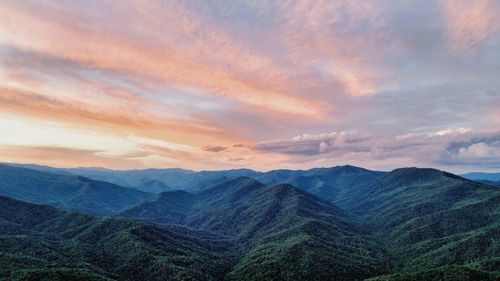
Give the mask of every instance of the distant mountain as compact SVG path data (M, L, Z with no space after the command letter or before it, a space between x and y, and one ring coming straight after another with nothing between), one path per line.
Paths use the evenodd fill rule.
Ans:
M30 169L5 165L0 165L0 195L6 196L35 203L44 203L80 211L91 214L102 215L109 215L142 202L142 201L152 197L152 194L129 188L125 188L117 185L105 182L93 180L80 176L67 175L43 172Z
M491 237L500 237L500 190L444 172L432 169L405 168L392 171L374 182L359 188L337 203L350 213L359 215L372 227L374 236L383 242L391 258L393 271L415 272L446 265L464 266L490 272L498 271L500 262L500 249L498 241Z
M103 168L55 168L46 166L27 164L7 164L11 166L23 167L56 174L73 175L78 175L97 180L109 182L122 186L136 189L147 192L159 193L164 191L179 190L188 190L192 191L215 186L228 180L234 179L241 176L253 176L260 173L248 169L213 171L203 171L199 172L177 168L165 169L122 170L114 170Z
M481 180L496 181L500 181L500 173L492 173L476 172L472 172L474 173L469 173L461 175L463 177L472 180Z
M241 177L210 189L191 194L184 191L166 192L161 194L155 199L122 212L120 216L142 219L158 223L176 223L199 229L208 230L235 238L240 246L240 260L228 275L229 280L356 280L384 272L385 260L383 252L367 236L368 232L350 216L338 208L290 185L267 186L248 177Z
M492 186L496 187L500 187L500 181L496 181L484 180L474 180L476 181L480 183L481 183Z
M468 173L470 174L466 174L462 175L462 177L481 183L483 183L491 186L500 187L500 173Z
M340 198L357 187L373 181L379 178L385 174L384 172L372 171L357 167L348 165L329 168L317 168L303 171L299 170L277 170L264 173L256 177L256 179L269 185L284 183L290 184L315 195L324 200L333 202Z
M261 173L246 169L214 171L202 171L198 172L181 169L155 169L135 170L121 171L94 169L67 169L66 171L74 174L83 175L90 178L111 182L124 186L131 187L148 192L149 188L144 183L150 181L162 182L167 188L157 190L158 192L176 190L197 191L213 187L229 180L235 179L239 177L245 176L254 178Z
M176 190L163 182L159 180L154 179L152 180L145 180L144 182L136 184L133 188L143 191L153 193L161 193L161 192L174 190Z
M267 185L290 184L315 195L325 200L334 201L352 187L364 184L384 175L384 172L373 171L348 165L328 168L317 168L306 170L274 170L267 172L259 172L247 169L212 171L204 171L198 172L180 169L156 169L134 170L112 170L100 168L80 168L60 169L35 165L25 165L31 168L58 173L79 175L94 179L113 183L122 186L134 188L145 192L158 193L165 191L180 190L195 192L214 187L227 181L242 177L250 177Z
M144 184L148 182L156 182L158 187L162 185L166 187L166 190L158 189L157 192L182 189L185 189L191 182L196 180L190 177L195 173L194 171L179 169L156 169L134 170L113 170L98 168L71 168L64 171L77 175L80 175L94 179L110 182L118 185L135 188L144 191L148 191L151 189Z
M25 168L39 171L49 173L56 174L69 175L73 175L72 173L65 171L65 168L57 168L48 166L33 164L28 164L8 163L4 163L0 162L0 165L8 165L6 166Z
M157 170L119 171L120 179L129 179L124 185L134 187L146 191L150 191L138 185L137 180L146 178L164 182L172 189L191 191L198 191L211 188L230 180L240 177L250 177L267 185L286 184L291 184L299 188L309 192L323 199L331 201L351 187L366 183L375 179L383 175L383 172L372 171L352 166L340 166L329 168L318 168L307 170L274 170L267 172L258 172L246 169L232 170L195 172L191 171L173 169ZM82 173L93 178L98 178L94 175ZM100 179L109 181L110 178L102 177ZM83 173L80 171L71 170L71 172ZM169 191L165 189L162 191Z
M0 196L0 280L49 280L53 281L80 280L97 280L101 281L124 280L222 280L234 262L230 251L233 244L215 235L192 231L185 228L161 228L145 223L131 220L98 218L59 210L48 206L31 204Z

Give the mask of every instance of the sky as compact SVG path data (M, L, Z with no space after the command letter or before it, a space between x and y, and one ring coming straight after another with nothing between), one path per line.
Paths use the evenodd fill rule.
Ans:
M0 5L0 162L33 163L62 167L96 166L117 169L163 168L176 167L198 170L246 168L268 170L280 168L301 169L349 164L380 170L411 166L432 167L459 173L470 171L500 171L500 0L347 1L250 1L131 1L1 0Z

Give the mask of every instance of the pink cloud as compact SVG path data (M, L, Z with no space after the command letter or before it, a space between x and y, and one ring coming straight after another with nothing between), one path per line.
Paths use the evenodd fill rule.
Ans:
M169 44L152 46L135 41L128 38L102 32L105 28L99 29L85 26L80 22L66 18L77 11L63 9L67 14L62 18L49 11L45 14L6 4L2 4L4 26L0 31L1 38L22 49L43 53L99 69L129 72L138 75L147 75L176 87L200 89L200 94L214 94L278 112L303 115L314 117L321 113L323 105L310 100L289 95L263 87L263 85L214 65L207 63L196 49L187 49ZM215 35L200 43L207 47L214 43L222 46L222 51L213 52L220 55L227 54L221 60L231 63L235 60L249 62L251 66L258 60L266 60L253 54L242 53L231 39L224 37L224 33L206 27L202 30ZM181 22L170 23L162 27L179 27L184 31L198 28L203 25L195 22L186 26L183 22L182 15L175 19ZM162 9L168 16L178 12ZM272 65L268 62L263 62L265 66ZM256 64L262 65L261 61Z
M477 132L473 140L451 128L466 127L485 133L498 131L498 61L499 5L493 0L428 2L424 5L409 1L297 1L177 2L104 1L100 2L8 1L0 2L0 111L17 117L28 117L125 139L140 151L130 151L142 165L181 165L185 167L238 167L249 165L260 169L330 164L368 159L374 163L430 163L446 165L463 162L457 151L472 155L481 145L494 146L493 141L482 140ZM129 139L131 135L189 147L183 150L164 145L135 143ZM468 157L467 161L478 161L478 157Z
M446 36L451 47L456 52L462 53L470 51L476 48L490 38L490 36L499 30L500 22L500 7L496 1L484 0L441 0L444 19L446 23Z

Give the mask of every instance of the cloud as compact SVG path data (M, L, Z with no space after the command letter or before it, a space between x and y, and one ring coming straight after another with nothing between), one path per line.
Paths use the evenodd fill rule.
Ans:
M500 131L494 132L477 131L465 128L450 129L446 128L435 132L423 133L411 133L403 135L389 136L370 134L365 134L358 132L336 132L320 134L304 134L288 139L275 140L258 143L253 149L268 153L276 153L294 156L303 161L312 161L316 159L330 159L332 164L343 164L337 160L352 162L356 162L363 158L366 165L372 165L392 159L406 159L406 165L417 164L431 166L441 165L460 166L467 166L475 164L492 168L500 168Z
M109 155L104 151L95 150L77 149L66 147L40 146L27 146L5 145L0 145L0 156L2 161L16 163L41 163L52 166L75 167L112 167L120 169L129 169L139 167L144 167L143 163L134 158L145 156L142 154Z
M206 61L198 50L190 48L188 42L193 38L190 33L196 32L204 35L192 42L197 45L202 44L211 50L205 50L213 57L218 57L229 64L236 64L241 68L240 62L255 62L263 67L272 68L272 61L247 51L226 35L225 31L201 22L202 16L180 4L168 4L164 5L127 3L130 5L108 6L112 13L119 9L136 17L139 23L152 28L147 34L171 39L156 46L145 44L139 39L145 30L140 29L140 34L127 22L122 22L122 26L110 25L114 32L102 33L107 25L105 14L96 12L90 16L96 26L102 25L103 28L88 28L84 23L84 18L71 16L79 13L81 7L51 5L51 7L38 6L35 11L29 8L5 3L1 7L4 26L0 31L1 38L23 50L50 55L86 67L145 76L151 79L161 81L175 87L198 89L197 93L204 95L217 95L244 103L266 108L271 111L293 114L313 116L321 111L321 104L299 97L290 96L283 92L264 87L260 81L256 82L231 70L225 69ZM160 25L147 19L152 15L145 15L149 12L159 15L161 19L170 19L174 22L161 20ZM120 36L126 26L130 27L128 36ZM13 34L20 33L32 39L28 41ZM92 44L83 43L81 38L92 38ZM186 25L184 17L188 17L191 24ZM171 45L178 40L180 46Z
M211 139L210 134L215 139L220 139L220 129L205 124L201 120L199 124L194 120L188 124L175 119L163 118L149 114L140 114L138 111L133 114L126 114L122 111L115 111L104 108L99 108L88 106L83 103L73 102L62 99L53 98L30 92L9 89L0 87L0 109L4 112L10 112L16 115L20 113L25 116L37 117L43 119L69 123L76 127L82 127L89 128L93 130L101 130L105 133L111 133L128 136L132 132L144 137L155 138L168 138L171 142L186 143L187 136L199 135L204 137L204 140ZM230 137L229 140L235 140Z
M353 132L332 132L317 135L311 134L304 134L296 136L289 140L285 139L266 141L257 143L253 148L258 151L271 152L275 152L294 155L315 155L330 152L334 152L340 154L347 151L369 151L369 146L365 143L372 137L368 134L364 134Z
M495 138L485 132L499 129L500 48L499 5L495 0L387 1L266 1L254 0L207 2L172 1L152 2L122 1L7 1L0 1L0 111L7 122L19 118L34 119L40 123L57 123L51 144L66 144L74 149L93 149L92 145L82 146L83 141L67 141L67 128L116 139L96 149L108 155L118 154L114 144L121 143L120 155L138 155L142 165L163 165L205 169L248 165L260 169L286 166L299 168L353 161L389 166L421 164L453 168L481 163L493 167L498 156L480 156L481 151L495 155ZM24 133L8 144L25 144L25 139L36 139L36 133ZM472 128L471 132L455 131L459 127ZM6 131L0 137L6 139L10 133ZM247 161L229 161L244 157Z
M491 146L483 142L479 142L481 143L476 143L471 145L467 147L460 148L457 155L467 158L473 158L496 157L500 157L500 143L499 141L496 145L492 146Z
M496 1L484 0L477 0L473 1L463 0L442 0L441 3L447 31L446 36L453 50L457 52L467 52L475 49L494 34L498 30L500 22L498 19L500 15L499 11L500 7Z
M243 144L234 144L233 147L236 148L244 148L248 146L244 144Z
M204 150L217 153L223 151L227 149L227 147L219 146L204 146L203 149Z
M228 161L233 162L238 162L246 160L245 158L240 157L237 157L233 158L229 158Z

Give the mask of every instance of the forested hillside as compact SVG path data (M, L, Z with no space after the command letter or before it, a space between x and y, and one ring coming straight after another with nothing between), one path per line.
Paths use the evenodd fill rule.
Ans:
M123 212L119 215L161 223L176 223L195 228L208 230L233 237L240 246L240 259L227 278L238 280L313 280L319 279L358 280L380 272L384 272L386 259L382 250L368 235L368 230L343 211L329 203L290 185L267 186L250 178L242 177L204 191L192 194L182 191L161 193L156 199Z
M0 265L0 280L160 280L220 280L230 268L232 261L230 249L233 245L220 237L177 227L173 228L157 227L147 223L130 220L98 218L59 210L48 206L31 204L0 196Z
M500 272L500 247L498 238L500 237L500 189L470 181L448 173L432 169L406 168L408 169L397 169L371 184L361 187L347 199L337 202L342 207L349 212L361 216L371 227L373 235L383 242L391 260L392 271L418 272L432 268L449 265L461 265L488 272ZM456 266L449 269L456 270Z

